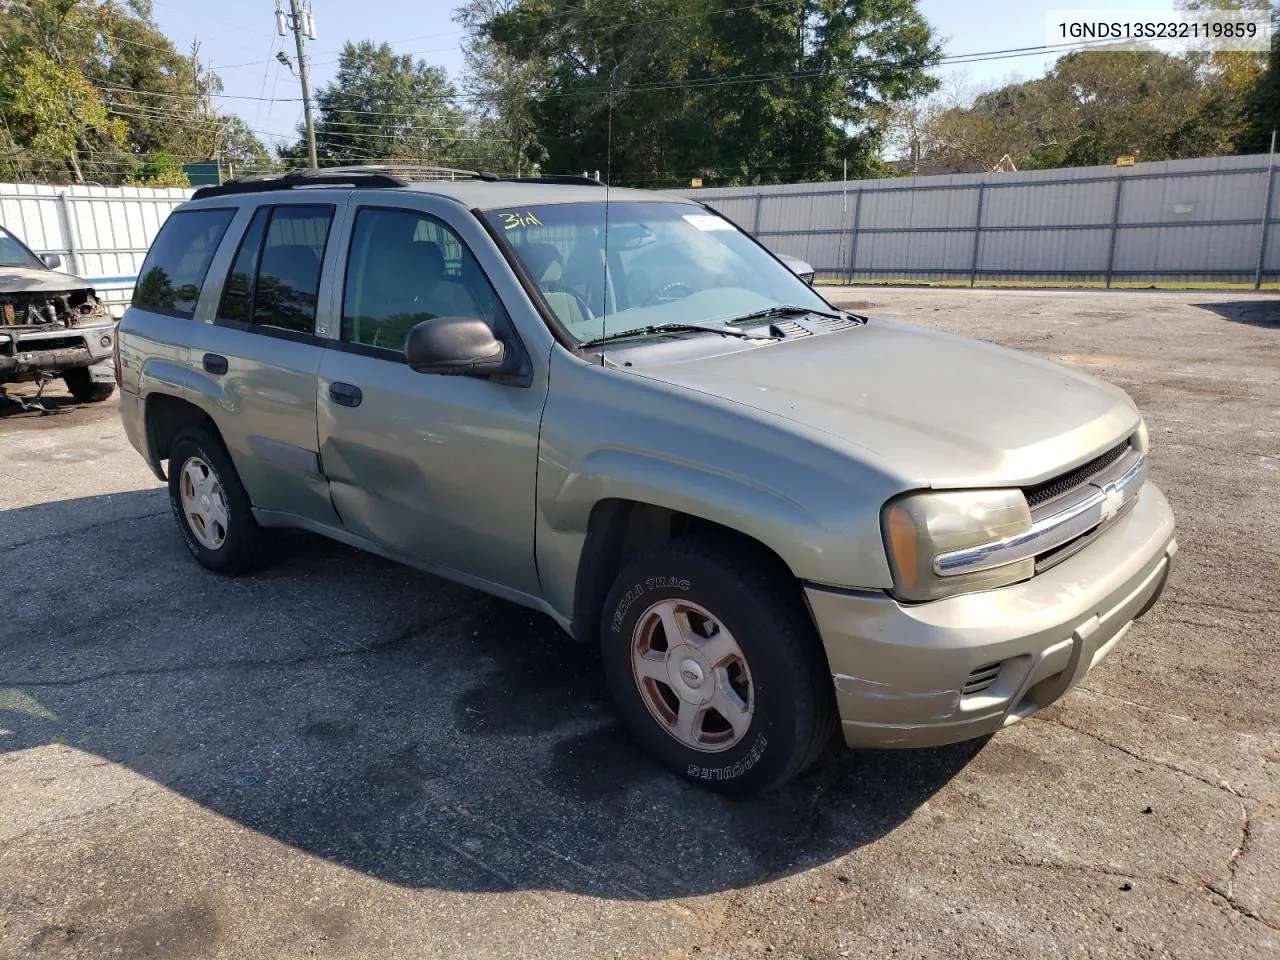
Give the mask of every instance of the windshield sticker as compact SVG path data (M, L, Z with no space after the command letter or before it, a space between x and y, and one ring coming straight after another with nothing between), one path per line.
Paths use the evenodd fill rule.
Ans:
M510 230L526 226L542 226L541 221L536 218L533 213L527 211L523 213L515 212L505 212L496 214L501 220L505 230Z
M732 224L720 217L712 214L700 214L696 215L684 215L683 219L700 231L733 230Z

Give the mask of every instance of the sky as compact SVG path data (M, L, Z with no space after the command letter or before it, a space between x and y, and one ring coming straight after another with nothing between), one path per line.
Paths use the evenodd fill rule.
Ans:
M211 61L225 88L218 109L237 112L268 146L293 140L302 115L298 80L273 58L280 49L295 57L293 36L279 37L276 32L273 0L221 0L215 4L198 0L153 0L153 16L164 33L185 53L194 39L200 43L200 57ZM386 41L399 53L411 53L447 70L456 82L464 66L460 48L463 33L452 20L453 0L380 0L366 3L349 0L312 0L318 39L306 42L313 91L333 79L338 53L346 39ZM946 56L1034 46L1045 43L1045 14L1054 9L1172 10L1171 0L940 0L919 0L918 6L942 39ZM939 68L938 76L956 79L970 91L995 86L1015 77L1026 79L1041 75L1059 54L1021 56Z

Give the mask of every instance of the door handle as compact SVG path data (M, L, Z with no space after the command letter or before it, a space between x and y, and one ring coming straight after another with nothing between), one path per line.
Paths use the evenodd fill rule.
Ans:
M226 358L220 355L209 353L203 355L203 366L205 370L211 374L218 375L223 375L227 373L228 369L228 362Z
M334 402L340 405L351 407L358 407L362 400L362 391L356 386L343 382L332 382L329 387L329 395Z

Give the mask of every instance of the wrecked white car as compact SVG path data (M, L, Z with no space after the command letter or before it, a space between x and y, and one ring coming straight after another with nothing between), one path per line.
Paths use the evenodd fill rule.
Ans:
M0 398L6 397L6 383L36 381L40 387L34 399L9 397L25 409L44 410L39 397L47 383L60 377L78 402L99 402L111 396L115 388L112 355L116 323L90 286L81 278L56 270L62 263L55 253L42 258L0 225Z

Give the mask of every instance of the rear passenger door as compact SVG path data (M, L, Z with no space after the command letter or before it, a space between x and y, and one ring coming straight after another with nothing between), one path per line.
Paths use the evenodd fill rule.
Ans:
M316 324L334 271L335 252L329 240L345 206L345 191L307 191L305 197L252 208L247 220L236 219L240 234L234 257L222 285L214 318L193 337L191 362L212 403L210 408L250 498L258 510L281 512L331 526L338 523L320 467L316 427L316 400L320 362L328 342L323 322Z

